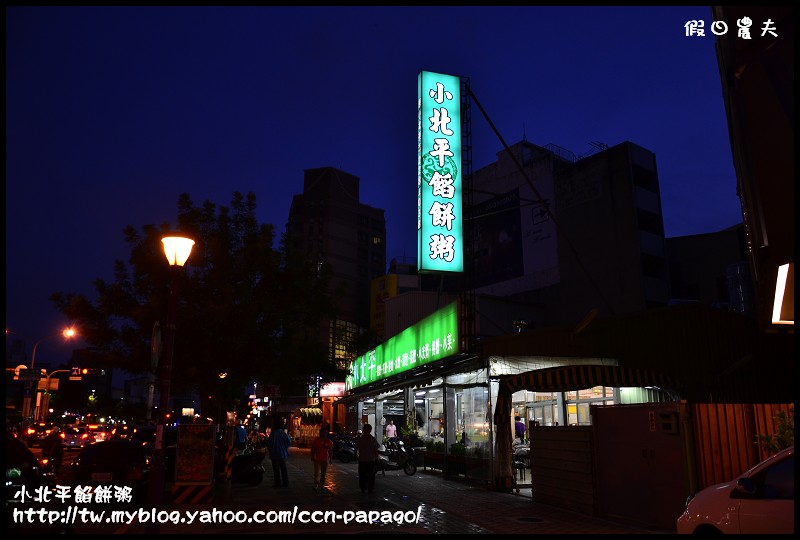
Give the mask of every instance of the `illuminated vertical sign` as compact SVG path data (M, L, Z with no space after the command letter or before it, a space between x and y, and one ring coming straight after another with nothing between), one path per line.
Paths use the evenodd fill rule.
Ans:
M461 110L460 77L424 71L418 77L418 246L418 271L463 272L463 254L464 250L462 200Z

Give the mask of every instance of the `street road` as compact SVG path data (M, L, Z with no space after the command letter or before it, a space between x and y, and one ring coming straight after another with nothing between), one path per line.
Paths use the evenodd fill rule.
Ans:
M358 486L357 463L344 464L336 461L329 467L328 490L313 491L313 468L308 449L291 448L289 467L290 486L286 488L273 488L271 464L268 458L264 462L267 472L263 484L253 487L244 484L220 485L215 487L213 498L204 504L165 503L165 510L171 510L185 522L160 524L158 529L161 534L257 534L261 533L312 534L316 532L353 534L360 533L420 534L441 533L464 534L486 533L507 534L671 534L675 531L661 531L634 524L607 520L533 502L530 489L523 489L519 494L498 492L457 480L444 480L438 472L420 470L415 476L407 476L400 470L377 474L376 494L362 494ZM294 523L256 523L251 520L257 512L284 511L297 517L303 511L311 512L332 510L342 517L349 511L352 520L348 523L301 523L296 518ZM74 526L75 534L145 534L146 526L138 520L130 524L93 523ZM252 521L248 523L198 523L200 513L214 509L232 515L237 512ZM398 515L414 516L413 523L397 523ZM111 510L111 506L91 505L94 510ZM135 512L139 509L117 505L113 508ZM187 523L189 515L195 515L195 523ZM357 516L365 516L366 522L357 523Z

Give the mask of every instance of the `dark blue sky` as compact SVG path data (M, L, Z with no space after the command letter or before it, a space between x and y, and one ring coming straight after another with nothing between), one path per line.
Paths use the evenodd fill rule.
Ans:
M175 221L178 194L188 192L195 203L229 204L233 191L256 193L260 219L283 232L292 196L302 191L304 169L333 165L361 178L360 201L386 211L388 259L416 253L416 126L417 74L424 69L471 78L471 88L508 145L523 139L542 146L552 143L580 155L590 153L594 141L612 146L628 140L656 153L667 237L716 232L740 222L741 217L708 6L650 7L313 7L6 7L6 327L35 340L56 332L65 322L47 299L53 291L93 294L92 281L98 277L111 280L114 259L128 260L121 230L126 226ZM473 112L473 170L490 164L503 146L476 107ZM44 355L69 354L54 339L37 351L37 361L57 361ZM690 19L705 20L706 37L686 37L684 25Z

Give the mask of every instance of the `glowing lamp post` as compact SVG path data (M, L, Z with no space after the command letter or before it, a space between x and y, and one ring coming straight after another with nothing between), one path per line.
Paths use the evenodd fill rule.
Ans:
M165 425L169 407L171 376L175 331L175 314L177 302L177 273L184 264L190 255L195 242L188 238L177 236L171 236L162 238L164 252L170 267L171 276L168 303L164 349L162 358L159 364L160 368L160 403L156 433L153 474L148 494L152 505L159 510L162 506L166 475L164 440ZM158 533L159 529L158 524L148 522L148 533Z

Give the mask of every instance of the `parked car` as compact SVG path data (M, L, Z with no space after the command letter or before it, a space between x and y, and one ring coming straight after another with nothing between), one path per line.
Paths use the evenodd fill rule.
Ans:
M49 423L37 423L24 428L21 434L21 439L30 447L41 446L42 442L52 430L55 424Z
M794 447L792 446L769 457L731 481L707 487L688 499L686 509L677 520L677 532L681 534L794 534Z
M143 503L146 499L151 465L153 460L153 447L149 443L127 439L114 439L87 445L70 464L68 476L64 480L69 484L98 487L127 486L132 488L133 502Z
M65 449L70 450L73 448L82 448L95 440L91 432L85 427L64 427L61 432L62 445Z

